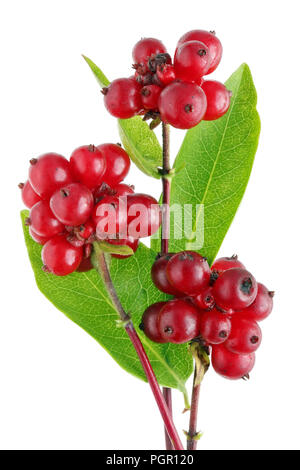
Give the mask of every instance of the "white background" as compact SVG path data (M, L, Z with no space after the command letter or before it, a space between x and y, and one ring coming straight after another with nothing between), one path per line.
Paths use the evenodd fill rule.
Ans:
M198 428L205 432L199 446L203 449L299 449L299 344L300 322L299 299L299 143L300 123L298 1L258 1L138 1L13 1L1 2L0 12L1 82L0 92L1 134L1 229L0 422L0 447L7 449L162 449L163 433L160 418L147 385L124 372L96 342L52 306L37 289L24 246L18 212L22 207L17 183L26 178L28 160L46 151L56 151L68 156L78 145L119 140L115 120L105 112L97 83L79 54L84 53L101 66L110 79L130 75L131 48L143 36L160 37L172 52L180 35L193 28L215 29L224 46L223 61L213 76L223 82L244 61L250 65L258 93L258 107L262 122L262 132L253 172L244 199L220 252L223 256L237 252L257 278L276 291L274 313L262 324L264 338L250 382L229 382L210 371L203 382ZM129 180L137 189L159 196L160 184L132 167ZM181 415L183 401L179 392L174 392L177 429L187 428L187 415ZM184 133L173 130L172 150L174 157Z

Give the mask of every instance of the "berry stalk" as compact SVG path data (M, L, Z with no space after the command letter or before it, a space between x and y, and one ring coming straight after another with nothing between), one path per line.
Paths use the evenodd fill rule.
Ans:
M143 346L130 318L123 308L114 287L109 270L105 255L97 245L97 243L94 243L95 257L95 264L97 269L101 274L106 287L119 315L121 321L134 347L139 358L162 417L167 432L171 443L175 450L184 450L178 434L173 422L172 416L160 388L153 370Z

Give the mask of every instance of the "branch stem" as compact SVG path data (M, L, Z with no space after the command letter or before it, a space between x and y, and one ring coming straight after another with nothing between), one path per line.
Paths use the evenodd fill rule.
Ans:
M198 436L197 429L197 421L199 404L200 392L201 383L197 383L197 371L195 366L193 385L190 414L189 429L187 443L187 450L193 451L198 449L197 448L198 439L193 438Z

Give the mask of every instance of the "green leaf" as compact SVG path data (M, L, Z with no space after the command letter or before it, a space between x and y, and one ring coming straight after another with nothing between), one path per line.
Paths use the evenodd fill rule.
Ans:
M129 155L131 159L140 170L149 176L159 179L160 177L157 168L162 165L162 150L155 133L151 130L146 122L144 122L140 116L136 116L130 119L119 119L118 122L119 134L125 149ZM105 87L109 85L109 81L98 66L93 61L84 55L83 57L91 69L101 87Z
M110 243L103 241L97 241L99 242L95 242L103 252L111 254L116 254L120 255L129 256L134 254L134 252L132 248L126 245L114 245Z
M171 229L170 251L180 251L186 249L193 249L206 256L211 264L214 259L229 228L245 191L251 171L260 132L260 122L256 107L257 96L249 68L246 64L242 64L226 83L227 88L232 91L231 105L226 115L215 121L208 122L203 121L197 126L187 132L173 168L178 171L172 181L171 198L171 204L190 205L186 210L191 219L192 224L184 229L184 235L172 215ZM152 249L159 251L159 240L152 240ZM204 230L201 224L204 220ZM176 227L179 231L176 235Z
M119 317L100 277L94 269L86 273L74 273L68 276L60 277L45 273L42 269L41 251L42 247L33 241L29 234L28 228L24 223L29 211L24 210L21 214L26 245L38 287L45 296L61 311L100 343L122 368L139 378L146 381L144 373L133 347L124 328L118 328L116 323ZM150 274L151 266L155 258L155 253L145 246L141 244L135 255L125 260L121 260L112 258L110 265L111 276L124 309L130 314L156 374L158 380L161 385L178 389L186 395L185 383L192 372L192 357L188 350L187 345L159 344L151 342L138 328L143 311L152 303L168 298L156 289L152 283Z

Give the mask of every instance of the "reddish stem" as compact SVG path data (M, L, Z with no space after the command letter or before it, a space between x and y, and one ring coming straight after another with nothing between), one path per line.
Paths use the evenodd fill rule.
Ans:
M170 412L170 413L172 417L172 390L169 388L164 387L163 390L163 395L167 406ZM165 440L166 450L174 450L174 447L170 439L167 431L165 427Z
M195 385L197 374L196 368L195 368L192 394L190 414L189 427L189 434L188 432L189 437L187 440L187 450L197 450L197 446L198 440L193 438L197 435L197 420L199 403L200 391L201 384Z

